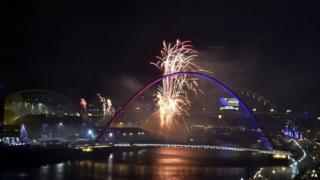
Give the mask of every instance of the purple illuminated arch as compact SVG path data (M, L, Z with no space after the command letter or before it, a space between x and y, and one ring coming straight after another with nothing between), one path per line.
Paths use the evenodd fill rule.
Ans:
M239 102L242 107L250 117L251 122L254 127L262 129L261 124L256 120L251 111L247 106L240 98L238 95L225 85L216 79L208 75L197 72L177 72L169 74L168 74L158 78L145 85L145 86L140 89L132 96L121 106L119 108L115 113L114 115L102 130L102 131L98 136L96 139L96 142L100 139L102 135L114 120L121 114L122 110L126 108L130 103L151 87L160 82L164 79L166 78L183 75L188 75L204 79L206 79L215 84L216 84L226 92L234 98L238 99ZM269 143L268 139L264 134L262 131L261 134L260 138L262 141L265 147L270 148L272 148L271 144Z

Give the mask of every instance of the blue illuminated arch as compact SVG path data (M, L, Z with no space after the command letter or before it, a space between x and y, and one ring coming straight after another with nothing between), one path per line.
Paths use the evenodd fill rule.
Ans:
M239 103L241 106L250 117L251 122L253 126L262 130L261 124L258 122L251 111L238 95L225 85L221 82L214 78L208 75L202 73L196 72L176 72L174 73L168 74L158 78L154 80L147 84L139 90L132 96L121 106L119 108L111 119L106 125L98 136L96 140L97 142L101 137L102 135L115 119L121 114L122 110L126 108L130 103L138 97L144 92L154 85L162 81L163 79L171 77L183 75L187 75L196 77L209 80L211 82L217 85L234 98L238 99ZM262 140L264 147L269 148L267 149L273 148L268 140L268 139L262 131L261 134L260 139Z

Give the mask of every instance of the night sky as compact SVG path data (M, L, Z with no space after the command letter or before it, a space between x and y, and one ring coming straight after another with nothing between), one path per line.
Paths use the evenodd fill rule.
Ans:
M174 2L156 1L131 1L117 1L117 3L88 1L59 1L46 2L42 1L19 1L14 3L2 5L1 56L0 77L4 82L8 93L26 89L47 89L59 92L70 97L76 102L82 97L92 97L95 93L100 92L119 103L126 99L144 84L159 76L159 71L148 63L159 55L163 40L174 42L177 38L184 40L190 40L200 54L198 62L214 73L212 75L224 82L236 91L242 88L249 89L267 97L280 107L315 112L319 112L320 92L319 72L320 62L320 35L319 6L311 1L277 1L265 3L258 1L247 3L240 1L231 2L213 1L204 2L183 0Z

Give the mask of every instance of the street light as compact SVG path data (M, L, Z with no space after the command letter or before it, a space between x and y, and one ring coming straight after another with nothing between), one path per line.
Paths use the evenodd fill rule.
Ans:
M87 132L88 135L93 135L93 132L90 128Z
M109 135L110 138L113 137L113 133L110 132Z
M57 124L57 136L61 138L62 138L62 134L63 124L64 123L60 122Z

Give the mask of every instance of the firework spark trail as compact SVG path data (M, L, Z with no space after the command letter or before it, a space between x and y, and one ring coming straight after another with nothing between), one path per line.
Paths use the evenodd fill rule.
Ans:
M104 96L103 98L100 94L100 93L95 94L97 95L99 99L100 100L98 101L102 103L102 107L103 119L104 121L106 114L106 100Z
M80 104L81 106L84 110L85 112L87 108L87 103L85 99L83 98L80 99Z
M99 102L103 103L102 104L103 120L105 120L106 116L112 116L114 113L114 107L113 109L111 100L106 98L100 95L102 94L98 93L95 95L97 95L99 99Z
M165 78L162 82L162 86L158 88L156 95L156 99L159 109L160 123L161 127L169 128L172 127L177 117L185 115L188 115L188 110L191 106L188 97L187 90L190 90L197 94L198 85L197 78L187 78L185 74L180 76L177 76ZM194 59L198 54L193 48L190 44L190 41L181 42L178 39L174 45L164 43L163 41L163 48L161 52L161 57L157 57L158 61L152 64L162 71L164 75L170 74L175 72L198 71L205 71L195 64L193 63Z
M106 100L107 104L107 110L106 108L107 113L109 116L113 116L114 112L114 109L112 105L112 101L109 99Z

